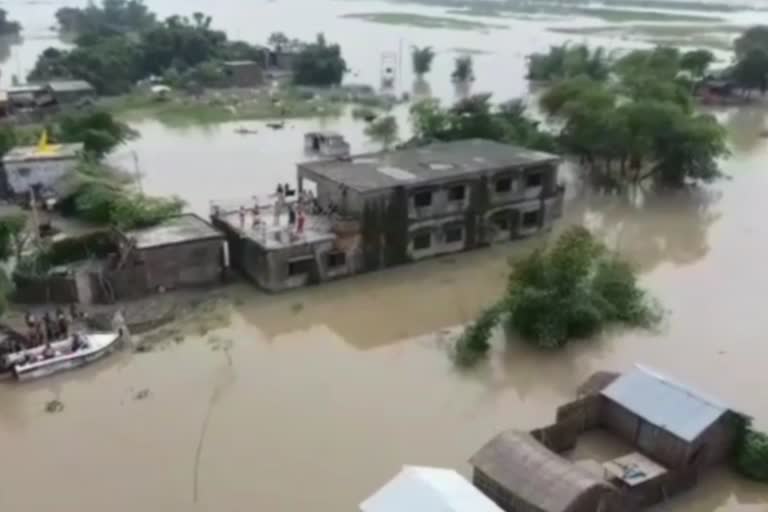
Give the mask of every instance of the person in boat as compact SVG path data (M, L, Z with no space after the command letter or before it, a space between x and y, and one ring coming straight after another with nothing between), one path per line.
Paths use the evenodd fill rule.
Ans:
M73 334L72 349L72 353L82 349L86 349L88 346L87 340L85 338L81 333L77 332Z
M57 327L50 313L46 311L43 316L43 321L46 337L49 340L53 340L57 338Z
M47 342L44 349L42 353L44 359L49 359L55 356L55 351L50 343L51 342Z
M61 308L57 308L57 312L56 313L59 330L58 334L59 334L60 338L64 339L69 336L69 322L67 318Z
M25 314L25 321L26 325L29 329L33 329L35 327L36 321L35 317L33 313L29 311L28 310Z

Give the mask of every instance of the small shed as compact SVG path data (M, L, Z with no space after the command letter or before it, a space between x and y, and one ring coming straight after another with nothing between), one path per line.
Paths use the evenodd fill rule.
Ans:
M601 395L604 399L601 416L603 426L631 444L644 454L672 469L702 468L722 462L730 455L738 430L735 416L740 416L718 400L707 396L667 377L654 370L638 365L632 370L623 374L602 390Z
M169 219L156 226L120 233L121 245L121 262L118 266L129 272L140 268L142 285L147 291L185 287L210 285L220 282L227 263L224 237L222 233L198 216L193 214L183 214ZM134 296L139 292L129 294Z
M306 153L320 156L336 158L346 157L350 155L350 145L341 134L331 131L313 131L305 134L305 140L304 145Z
M360 505L361 512L503 512L497 505L454 470L430 467L405 466L396 476Z
M623 512L627 509L622 506L622 499L617 490L601 479L564 459L548 449L529 434L511 430L499 434L479 450L470 460L473 467L473 483L507 512L614 512Z
M262 85L264 80L262 65L257 62L249 60L241 61L229 61L223 63L225 74L227 78L227 85L234 87L256 87Z
M21 84L10 87L6 90L9 109L34 108L43 104L47 104L52 99L48 89L44 84Z
M42 196L71 173L77 165L83 149L83 143L65 144L50 144L42 142L37 146L22 146L14 148L3 157L3 168L10 195L19 196L27 194L32 190Z
M94 87L89 82L82 80L59 80L57 81L52 81L47 84L49 90L56 102L60 104L73 104L88 98L93 98L96 94Z

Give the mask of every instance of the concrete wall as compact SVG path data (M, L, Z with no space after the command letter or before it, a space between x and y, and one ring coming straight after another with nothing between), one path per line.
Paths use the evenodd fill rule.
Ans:
M737 433L732 413L727 413L701 434L688 448L685 454L687 466L703 469L727 462L733 454Z
M13 277L15 287L13 301L24 304L41 304L48 303L67 304L78 303L79 299L78 290L75 275L72 273L65 275L55 275L36 277L23 276L16 274Z
M161 287L166 289L213 284L221 280L223 271L223 238L218 238L144 249L139 251L139 257L143 260L146 271L148 285L152 290Z
M299 191L305 188L310 189L313 183L315 190L316 198L322 207L326 208L332 203L338 206L343 214L348 215L361 215L365 202L365 198L357 191L346 187L342 187L336 183L306 171L299 167Z
M255 63L240 65L232 65L224 64L224 69L227 76L227 84L231 87L254 87L263 84L263 72L261 64Z
M458 252L465 249L466 237L466 229L463 215L455 215L413 223L409 226L407 255L410 260L418 260L439 255ZM420 248L415 245L419 238L428 236L431 244L426 248ZM457 232L456 230L460 231L462 237L458 240L448 240L449 231Z
M44 188L49 187L71 172L77 164L77 159L73 158L62 158L60 159L55 159L19 162L7 162L4 166L7 181L11 192L18 195L27 193L33 185L41 184Z

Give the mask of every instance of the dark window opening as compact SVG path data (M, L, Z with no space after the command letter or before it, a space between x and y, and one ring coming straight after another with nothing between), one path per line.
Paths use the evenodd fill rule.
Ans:
M31 173L31 169L26 167L24 167L18 169L18 174L23 177L28 177Z
M413 250L422 250L427 249L431 247L431 233L419 233L421 234L414 235L412 239L413 241Z
M505 212L494 215L492 221L495 226L500 230L508 231L510 228L510 216L508 212Z
M431 191L422 191L424 192L419 192L414 195L414 206L418 208L423 207L429 207L432 203L432 195Z
M346 254L343 252L328 252L326 263L328 268L337 268L346 265Z
M466 187L462 185L454 186L450 188L448 192L448 196L449 200L454 201L463 201L466 196Z
M526 175L526 188L531 188L538 187L542 186L543 182L543 177L541 173L537 173L533 174Z
M511 178L502 178L495 181L495 189L497 193L506 193L512 191L512 182Z
M289 276L296 276L308 274L311 272L314 260L311 258L306 258L288 262L288 272Z
M445 228L445 243L455 243L463 241L463 230L461 226L449 226Z
M535 210L536 211L531 211L523 213L522 220L522 224L524 228L529 228L538 227L540 218L539 211Z

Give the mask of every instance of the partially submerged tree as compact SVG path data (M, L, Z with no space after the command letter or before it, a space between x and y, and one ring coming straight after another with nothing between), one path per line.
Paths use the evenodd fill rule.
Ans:
M700 78L704 77L710 65L715 61L715 57L713 53L706 49L698 49L686 52L681 56L680 63L680 68L689 72L690 72L693 78Z
M735 466L739 473L752 480L768 483L768 435L762 432L754 430L748 427L748 421L744 428L742 436L738 443L735 460Z
M102 158L116 147L136 134L125 124L116 120L110 113L103 111L95 111L83 113L65 115L56 122L55 137L62 142L83 142L85 150L98 159Z
M21 25L16 21L9 20L7 10L0 8L0 36L15 36L19 34L21 30Z
M28 241L33 233L29 228L28 216L24 213L0 216L0 260L4 261L13 256L18 261L21 257Z
M489 349L488 340L497 321L504 320L510 330L519 334L522 339L540 348L551 349L564 347L570 340L592 337L606 327L615 324L636 327L650 327L660 320L660 313L654 303L639 286L633 269L617 255L609 251L584 228L574 227L562 234L551 249L536 251L514 264L506 293L498 303L481 314L477 321L467 327L457 346L469 363L474 362Z
M461 83L465 83L474 80L473 60L470 55L456 57L455 66L451 76L454 81Z
M381 143L384 150L388 150L397 139L398 133L398 127L396 119L394 116L389 115L373 120L365 129L366 135L372 139Z
M416 75L420 77L428 73L429 73L435 54L431 46L426 46L424 47L413 47L412 52L412 60L413 70Z

